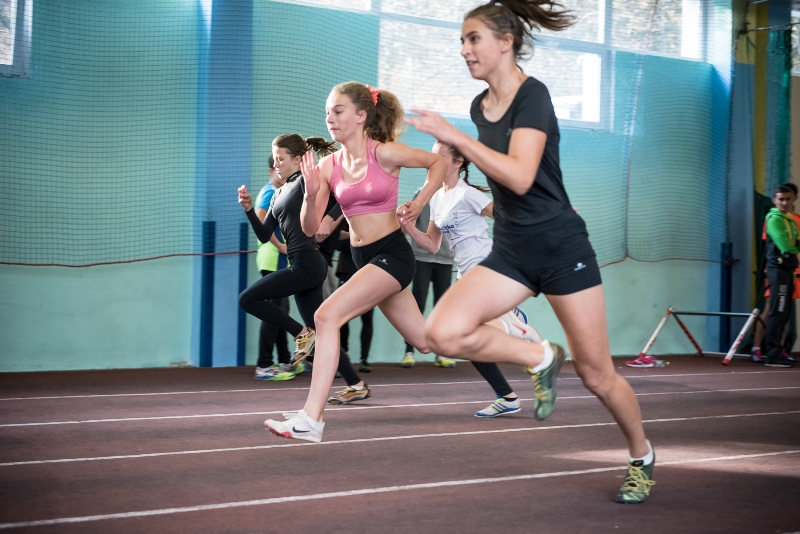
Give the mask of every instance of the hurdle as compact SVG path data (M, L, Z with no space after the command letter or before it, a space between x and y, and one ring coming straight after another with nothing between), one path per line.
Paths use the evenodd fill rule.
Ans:
M669 307L642 351L638 357L644 357L653 345L664 326L670 316L673 316L681 328L700 355L704 356L703 350L691 334L689 330L680 318L681 315L688 316L706 316L729 317L747 317L745 324L736 338L721 363L727 367L751 326L758 317L759 309L755 308L749 313L717 312L699 312L675 311L673 307Z

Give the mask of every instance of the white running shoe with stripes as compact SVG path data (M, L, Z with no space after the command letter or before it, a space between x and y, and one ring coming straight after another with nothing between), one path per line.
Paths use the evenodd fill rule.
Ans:
M518 398L511 400L507 400L502 397L500 397L490 405L482 410L476 411L475 414L476 417L485 418L496 417L504 415L509 415L520 411L520 399Z
M504 325L508 334L518 338L536 343L542 343L542 337L533 327L527 324L527 318L523 312L517 308L508 312L498 318Z

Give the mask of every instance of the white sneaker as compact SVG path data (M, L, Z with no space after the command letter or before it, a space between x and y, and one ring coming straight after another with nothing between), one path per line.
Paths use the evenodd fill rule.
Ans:
M415 361L412 352L406 352L401 362L401 367L406 368L410 368L414 366L415 365Z
M290 416L284 421L277 421L269 419L264 422L264 427L274 434L289 439L300 439L320 443L324 427L324 422L317 422L313 420L302 410L295 413L286 413L285 416Z
M537 343L542 343L542 337L534 328L523 321L515 312L516 309L502 315L498 319L503 323L506 328L507 333L517 338Z
M519 398L509 401L502 397L500 397L490 405L482 410L475 412L475 417L494 417L516 413L520 411L520 402Z

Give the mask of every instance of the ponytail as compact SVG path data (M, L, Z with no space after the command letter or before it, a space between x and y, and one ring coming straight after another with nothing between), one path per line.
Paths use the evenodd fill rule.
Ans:
M438 143L447 147L453 162L455 162L460 158L462 162L459 168L459 174L463 174L463 179L466 184L485 194L490 192L490 189L470 183L468 178L469 174L469 167L471 163L457 148L437 140Z
M322 137L309 137L304 139L310 150L314 151L319 158L324 157L339 150L334 141L329 141Z
M465 15L464 20L479 18L492 30L497 38L501 38L506 34L511 34L513 38L513 46L515 57L519 60L529 57L533 48L533 32L543 29L555 31L561 31L575 23L575 16L560 3L549 0L492 0L486 4L476 7Z
M365 111L367 115L365 123L365 131L368 137L383 143L395 141L405 130L405 125L403 120L404 114L403 108L396 96L391 91L374 89L357 82L346 82L333 87L334 92L347 95L355 106L357 111Z
M300 156L304 156L309 150L313 150L318 156L323 157L337 150L334 142L328 141L324 138L320 137L311 137L304 139L298 134L284 134L275 138L272 143L273 146L286 149L290 156L295 157Z

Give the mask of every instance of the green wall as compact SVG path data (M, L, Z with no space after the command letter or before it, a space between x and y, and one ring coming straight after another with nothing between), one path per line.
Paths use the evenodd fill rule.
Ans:
M191 215L195 172L198 6L193 2L165 0L114 1L110 0L76 1L37 0L34 4L32 74L25 79L0 78L0 184L0 237L3 261L77 264L120 260L187 251L191 248ZM122 265L72 269L68 268L0 266L0 371L162 366L189 359L191 307L191 262L184 258Z

